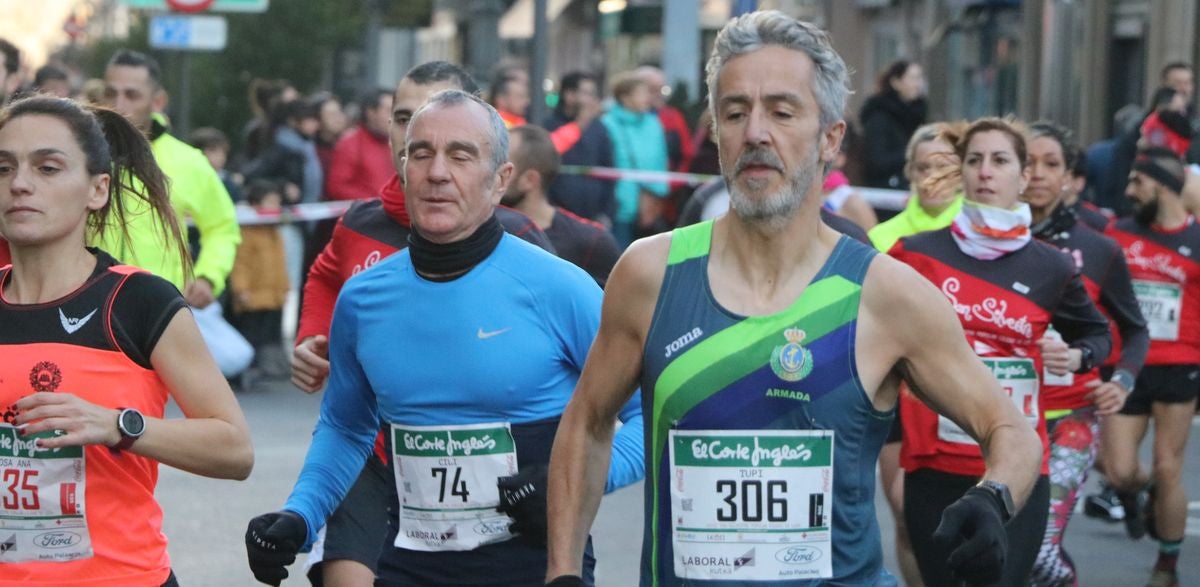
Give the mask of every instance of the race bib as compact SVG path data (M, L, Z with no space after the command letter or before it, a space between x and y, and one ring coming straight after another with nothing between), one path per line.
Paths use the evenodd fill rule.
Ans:
M1133 280L1132 285L1142 313L1146 320L1151 339L1161 341L1178 341L1182 301L1182 289L1179 284L1137 280Z
M45 449L34 446L35 439L54 437L56 431L22 436L10 425L0 423L0 564L37 561L46 562L65 562L93 556L84 510L85 482L84 448L78 446L55 449Z
M394 545L400 548L423 551L463 551L506 540L512 536L507 528L512 519L494 510L499 504L498 477L515 475L518 470L515 444L508 422L457 426L416 427L392 425L393 459L399 499L399 530Z
M709 431L671 430L670 437L672 528L675 573L678 578L702 580L767 581L824 579L832 576L832 548L831 537L834 435L832 431L790 430L786 431Z
M1033 359L1025 358L981 358L984 364L989 368L1019 412L1023 414L1032 427L1036 429L1040 415L1038 402L1039 383ZM976 441L950 419L939 414L938 419L938 438L943 441L962 444L977 445Z

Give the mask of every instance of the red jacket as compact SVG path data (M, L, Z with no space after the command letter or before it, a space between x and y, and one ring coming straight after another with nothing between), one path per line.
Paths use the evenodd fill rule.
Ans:
M688 171L691 161L695 154L695 147L690 130L683 114L677 109L669 105L665 105L656 112L665 133L668 137L668 147L671 167L673 171L684 172ZM672 140L671 135L675 135L676 139Z
M348 200L361 198L368 194L373 194L395 174L391 151L386 137L376 136L364 126L360 124L350 131L337 142L326 178L325 191L327 199L338 200Z
M11 264L11 256L9 251L7 241L0 237L0 267Z

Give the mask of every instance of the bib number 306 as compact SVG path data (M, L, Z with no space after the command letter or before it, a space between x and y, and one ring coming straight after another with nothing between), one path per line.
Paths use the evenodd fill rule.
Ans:
M737 581L741 582L817 580L832 577L831 508L832 504L834 436L830 430L748 430L744 431L672 430L670 437L670 519L675 575L681 579Z
M716 516L719 522L761 522L765 515L768 522L786 522L788 518L787 480L775 480L767 481L765 491L763 480L717 480L716 491L723 496L724 506L717 509Z

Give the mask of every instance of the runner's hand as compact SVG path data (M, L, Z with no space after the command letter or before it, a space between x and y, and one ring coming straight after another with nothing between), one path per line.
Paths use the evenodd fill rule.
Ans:
M313 393L321 389L329 375L330 365L328 358L328 342L327 337L320 335L305 338L294 350L291 363L292 371L292 382L299 388L307 393Z
M1096 414L1102 416L1110 415L1119 411L1123 406L1129 392L1120 385L1114 381L1104 382L1096 380L1086 383L1087 387L1093 389L1085 397L1092 401L1096 408Z
M501 501L496 511L506 514L514 520L509 528L512 533L520 536L535 545L545 546L547 539L547 505L546 496L548 468L545 464L522 468L517 475L499 478L497 484Z
M296 513L287 510L261 515L251 520L245 536L249 565L256 579L263 583L277 586L289 575L286 567L294 562L297 554L307 538L307 527L303 519Z
M21 428L21 433L25 435L55 430L66 433L56 437L37 439L38 446L49 449L71 446L102 445L112 447L120 442L121 436L117 426L118 410L97 405L69 393L31 393L14 404L17 414L13 424Z
M185 300L190 306L203 309L215 301L214 290L213 285L205 278L201 277L188 284L185 288L184 294Z
M1060 376L1068 374L1071 370L1071 348L1062 340L1048 337L1044 337L1038 341L1040 347L1044 365L1047 371L1052 374Z
M1000 507L995 498L985 489L972 487L959 499L946 508L942 515L941 522L933 535L934 542L942 549L950 552L947 562L948 568L960 579L970 584L991 584L1000 580L1006 559L1007 539Z
M572 575L563 575L553 579L545 584L545 587L584 587L585 583L580 576Z

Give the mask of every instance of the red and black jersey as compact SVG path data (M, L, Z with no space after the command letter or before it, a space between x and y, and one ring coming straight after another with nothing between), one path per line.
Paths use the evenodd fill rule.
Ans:
M4 423L13 424L16 416L15 401L34 393L69 393L107 409L134 407L149 417L162 418L168 395L167 387L150 365L150 356L171 319L186 306L178 290L167 281L136 268L119 264L103 251L91 249L97 260L96 268L86 282L75 291L51 303L14 305L0 295L0 404ZM162 532L162 512L154 496L158 470L156 461L128 452L114 452L103 445L84 447L84 476L79 487L65 483L48 490L61 491L65 509L68 489L81 500L94 555L69 562L0 563L5 582L40 585L70 584L85 579L97 585L160 585L171 571L166 538ZM0 268L0 288L12 278L11 267Z
M1104 232L1114 221L1114 217L1106 214L1094 204L1085 200L1079 199L1071 207L1077 217L1082 223L1099 232Z
M620 256L620 250L613 236L599 223L578 216L564 208L558 207L556 211L552 223L545 229L545 233L553 245L557 255L583 269L603 288L613 267Z
M1200 227L1191 216L1182 227L1171 230L1141 224L1131 218L1120 219L1105 233L1115 239L1122 248L1133 280L1133 288L1148 326L1151 341L1146 365L1200 364Z
M1037 238L1065 252L1071 257L1080 273L1089 297L1110 320L1110 328L1113 339L1113 351L1105 362L1128 372L1135 379L1145 361L1150 342L1148 331L1133 290L1130 273L1120 246L1112 239L1104 236L1083 223L1072 221L1059 230L1036 233ZM1091 390L1087 384L1100 378L1097 368L1089 372L1074 375L1066 385L1054 385L1044 381L1042 403L1045 410L1075 409L1091 404L1086 396Z
M930 280L949 300L974 351L989 364L1016 405L1036 429L1049 456L1043 409L1038 397L1043 364L1038 342L1051 324L1072 347L1089 348L1094 357L1106 357L1110 349L1108 322L1092 303L1072 260L1060 251L1037 241L995 260L980 260L962 253L948 228L900 239L888 254L906 263ZM978 446L948 419L930 409L912 393L904 392L901 397L904 416L901 464L907 470L930 468L958 475L980 476L986 468ZM1043 457L1043 474L1048 459Z

